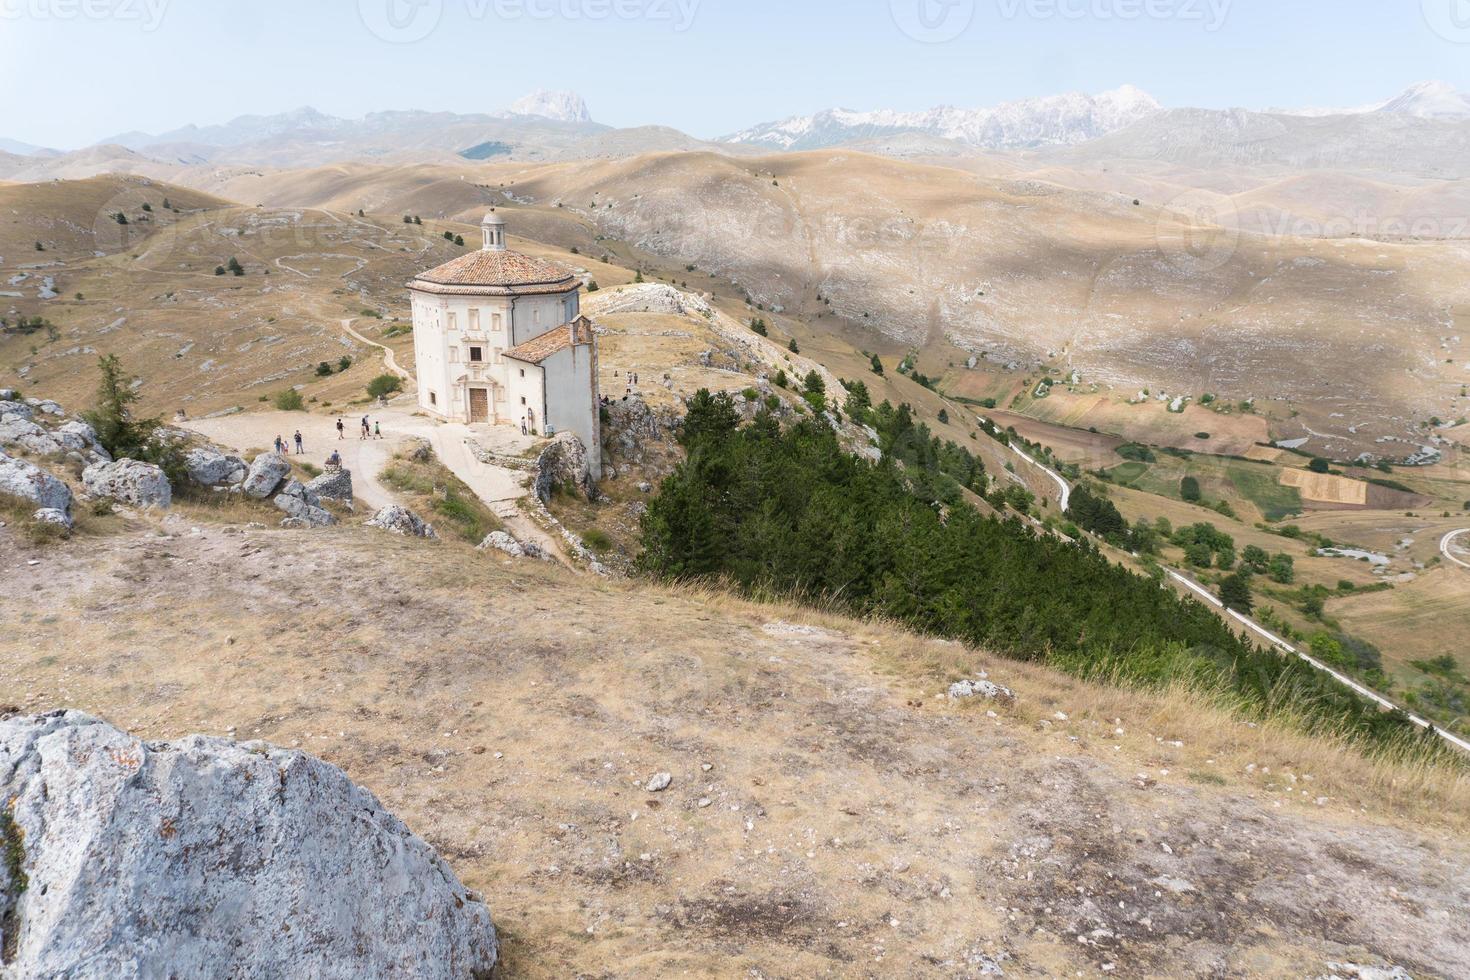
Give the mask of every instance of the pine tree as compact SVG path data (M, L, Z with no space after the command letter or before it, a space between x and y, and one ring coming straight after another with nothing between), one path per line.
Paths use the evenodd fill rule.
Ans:
M880 376L884 376L884 368L877 354L873 354L871 357L871 368L874 373Z
M790 352L799 354L800 352L799 346L794 336L788 341L788 349Z

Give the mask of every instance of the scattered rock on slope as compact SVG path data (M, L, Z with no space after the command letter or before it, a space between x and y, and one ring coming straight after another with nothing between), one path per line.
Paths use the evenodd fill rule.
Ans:
M233 486L243 483L249 470L242 458L222 452L211 445L191 448L184 456L184 464L189 477L195 483L205 487Z
M497 530L489 533L477 547L477 550L497 550L512 557L526 557L545 560L548 556L538 543L529 541L521 542L505 531Z
M351 505L353 501L353 484L350 470L343 468L335 472L324 472L307 483L306 489L320 498L335 500Z
M241 486L243 494L258 499L265 499L274 495L278 490L291 471L291 464L284 455L272 452L258 454L252 462Z
M543 502L549 502L554 488L558 486L574 487L589 499L595 499L596 489L591 479L587 449L578 436L570 432L560 432L538 457L534 491Z
M69 515L72 504L72 493L65 483L31 463L0 453L0 493L28 501L43 509L53 509Z
M123 459L112 462L101 462L90 465L83 471L82 479L87 495L98 498L107 498L140 507L168 508L171 504L172 492L171 485L161 468L156 465L132 459Z
M305 486L295 479L290 479L274 499L275 506L287 514L281 524L286 527L322 527L336 524L336 517L320 506L320 499Z
M490 912L430 847L337 768L298 751L200 736L148 744L81 712L66 711L0 721L0 798L10 802L0 826L0 906L0 948L6 951L6 976L99 978L154 976L410 976L422 978L488 978L499 952Z
M399 505L391 505L381 509L368 521L366 525L402 535L433 539L438 537L431 525L425 522L411 511Z

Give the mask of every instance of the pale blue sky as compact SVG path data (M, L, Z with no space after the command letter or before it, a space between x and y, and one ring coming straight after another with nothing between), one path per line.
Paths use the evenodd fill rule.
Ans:
M765 120L827 107L920 109L938 104L985 105L1009 99L1135 84L1170 106L1353 105L1383 99L1418 81L1438 79L1470 90L1470 0L708 0L0 0L0 136L70 149L131 128L158 132L190 122L216 123L243 113L272 113L308 104L335 115L357 116L377 108L494 111L535 87L572 88L584 95L596 120L617 126L662 123L710 138ZM928 3L930 33L914 16L914 3ZM917 40L898 26L900 20L922 37L958 35L936 43ZM408 40L390 44L365 24ZM397 5L399 34L385 17L391 5Z

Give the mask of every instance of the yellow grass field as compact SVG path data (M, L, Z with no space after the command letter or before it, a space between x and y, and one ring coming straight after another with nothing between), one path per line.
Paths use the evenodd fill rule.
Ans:
M1321 474L1299 469L1285 469L1281 474L1281 483L1286 486L1297 488L1304 499L1323 503L1362 506L1366 505L1368 484L1331 474Z

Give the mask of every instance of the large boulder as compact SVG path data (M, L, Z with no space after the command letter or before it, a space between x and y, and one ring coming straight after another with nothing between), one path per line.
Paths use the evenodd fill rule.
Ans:
M570 432L560 432L538 457L535 481L535 491L543 502L549 502L556 486L572 487L591 499L595 499L596 489L591 478L588 454L585 446L577 435Z
M29 419L15 414L6 414L0 421L0 445L21 447L29 452L41 455L52 455L64 452L64 446L42 427Z
M90 465L83 471L82 480L87 495L96 498L106 498L144 508L168 508L171 504L172 488L162 469L156 465L132 459L121 459L111 462L100 462Z
M97 978L188 977L343 977L488 978L499 954L490 911L479 896L465 888L442 858L341 770L302 752L197 735L170 742L144 742L84 713L66 711L0 721L0 873L0 948L6 951L5 976Z
M351 470L342 468L334 472L324 472L314 478L306 484L306 489L320 498L334 500L349 504L353 503L353 486Z
M433 539L438 538L432 526L425 522L411 511L399 505L391 505L380 510L365 524L401 535Z
M290 460L283 454L268 452L256 456L250 466L241 486L242 493L257 499L264 499L275 495L291 471Z
M274 499L274 504L288 516L282 520L283 526L300 528L329 526L337 522L335 516L320 506L320 499L305 486L295 479L290 479Z
M203 487L231 487L245 482L249 469L242 458L222 452L211 446L202 446L189 449L184 456L184 466L191 481Z
M65 483L29 462L11 457L0 451L0 494L23 499L42 509L52 509L70 515L72 503L72 493Z
M34 409L23 402L12 398L0 400L0 419L10 416L16 416L26 419L32 419L35 413Z

